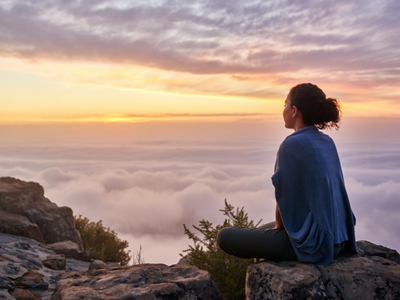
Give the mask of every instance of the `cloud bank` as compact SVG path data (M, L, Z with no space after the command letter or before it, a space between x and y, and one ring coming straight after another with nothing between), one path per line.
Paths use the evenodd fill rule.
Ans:
M101 220L130 242L131 248L135 253L141 244L146 262L176 263L179 254L190 242L183 233L183 224L192 225L205 218L218 225L224 218L220 212L225 198L236 207L244 206L251 219L268 222L274 219L274 191L271 181L276 154L279 144L290 131L280 130L270 124L257 123L213 124L210 132L210 124L185 124L186 134L183 130L177 136L179 124L165 128L160 124L120 124L107 132L106 128L112 124L91 127L86 131L84 125L78 133L72 125L50 129L40 136L29 126L1 126L1 133L8 132L1 146L0 167L0 176L13 176L21 179L37 181L45 187L45 196L60 206L70 206L76 214L81 214L94 221ZM352 208L357 218L356 237L400 250L398 231L400 207L398 197L400 190L400 148L395 129L399 121L393 120L385 138L377 132L368 131L359 119L351 123L344 124L339 132L328 131L334 138L338 147ZM61 132L71 140L58 141L54 137ZM14 137L22 127L31 140L21 135ZM387 120L381 123L383 127L390 125ZM102 133L97 138L92 129ZM226 134L229 126L233 134ZM159 136L153 132L163 132Z

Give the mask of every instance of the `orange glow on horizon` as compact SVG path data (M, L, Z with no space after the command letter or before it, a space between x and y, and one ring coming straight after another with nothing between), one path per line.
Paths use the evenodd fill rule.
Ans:
M38 62L34 63L16 59L0 58L0 98L1 102L0 123L7 124L15 123L84 122L128 122L173 121L189 120L198 121L256 120L280 116L283 108L283 102L291 86L297 84L291 81L278 83L272 78L258 77L240 78L224 74L214 75L201 75L180 73L137 66L106 65L98 63L76 62L70 64L63 62ZM392 87L383 87L370 90L363 85L351 87L344 81L317 84L326 92L327 96L337 98L341 104L344 116L353 116L400 117L400 104L393 100L400 97L399 92ZM296 76L299 83L307 81L304 76L319 76L308 72L300 72Z

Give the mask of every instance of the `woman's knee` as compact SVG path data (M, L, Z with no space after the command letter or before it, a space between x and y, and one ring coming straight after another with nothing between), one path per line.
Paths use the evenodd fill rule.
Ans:
M224 249L224 245L230 240L229 236L232 228L223 228L218 232L217 239L217 244L223 249Z

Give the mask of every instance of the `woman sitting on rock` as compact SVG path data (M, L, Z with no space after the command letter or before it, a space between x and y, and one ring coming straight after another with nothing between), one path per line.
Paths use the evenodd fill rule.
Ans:
M275 174L271 177L275 190L276 204L275 221L256 229L237 227L224 228L219 232L217 242L224 251L232 255L243 258L262 258L275 261L295 261L327 265L333 263L333 259L343 251L357 252L354 229L355 223L355 218L351 209L344 183L340 162L334 142L331 138L318 130L333 127L337 129L340 116L340 107L336 99L327 98L323 91L315 85L309 84L300 84L291 89L285 101L283 116L286 128L294 129L295 132L287 137L280 146L277 156L275 168Z

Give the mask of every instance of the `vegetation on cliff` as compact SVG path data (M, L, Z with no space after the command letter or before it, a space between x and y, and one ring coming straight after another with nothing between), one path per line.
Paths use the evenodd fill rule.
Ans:
M224 299L236 300L245 299L245 280L247 267L255 260L251 259L243 259L232 256L223 251L216 243L219 230L228 227L237 226L255 228L260 224L261 220L256 224L252 221L248 221L248 214L244 212L244 207L236 209L225 200L225 208L220 210L227 218L223 223L214 227L212 223L203 219L199 222L199 226L192 226L203 235L203 239L197 236L184 225L185 234L194 242L194 246L189 245L189 249L183 251L188 253L188 262L196 266L201 269L207 270L216 284Z
M123 266L128 264L132 257L130 255L130 250L125 250L129 245L128 241L119 239L117 233L109 228L104 226L101 220L97 222L90 222L88 218L80 216L74 216L75 222L75 227L80 233L83 245L85 251L91 251L92 258L101 260L105 262L118 262Z

